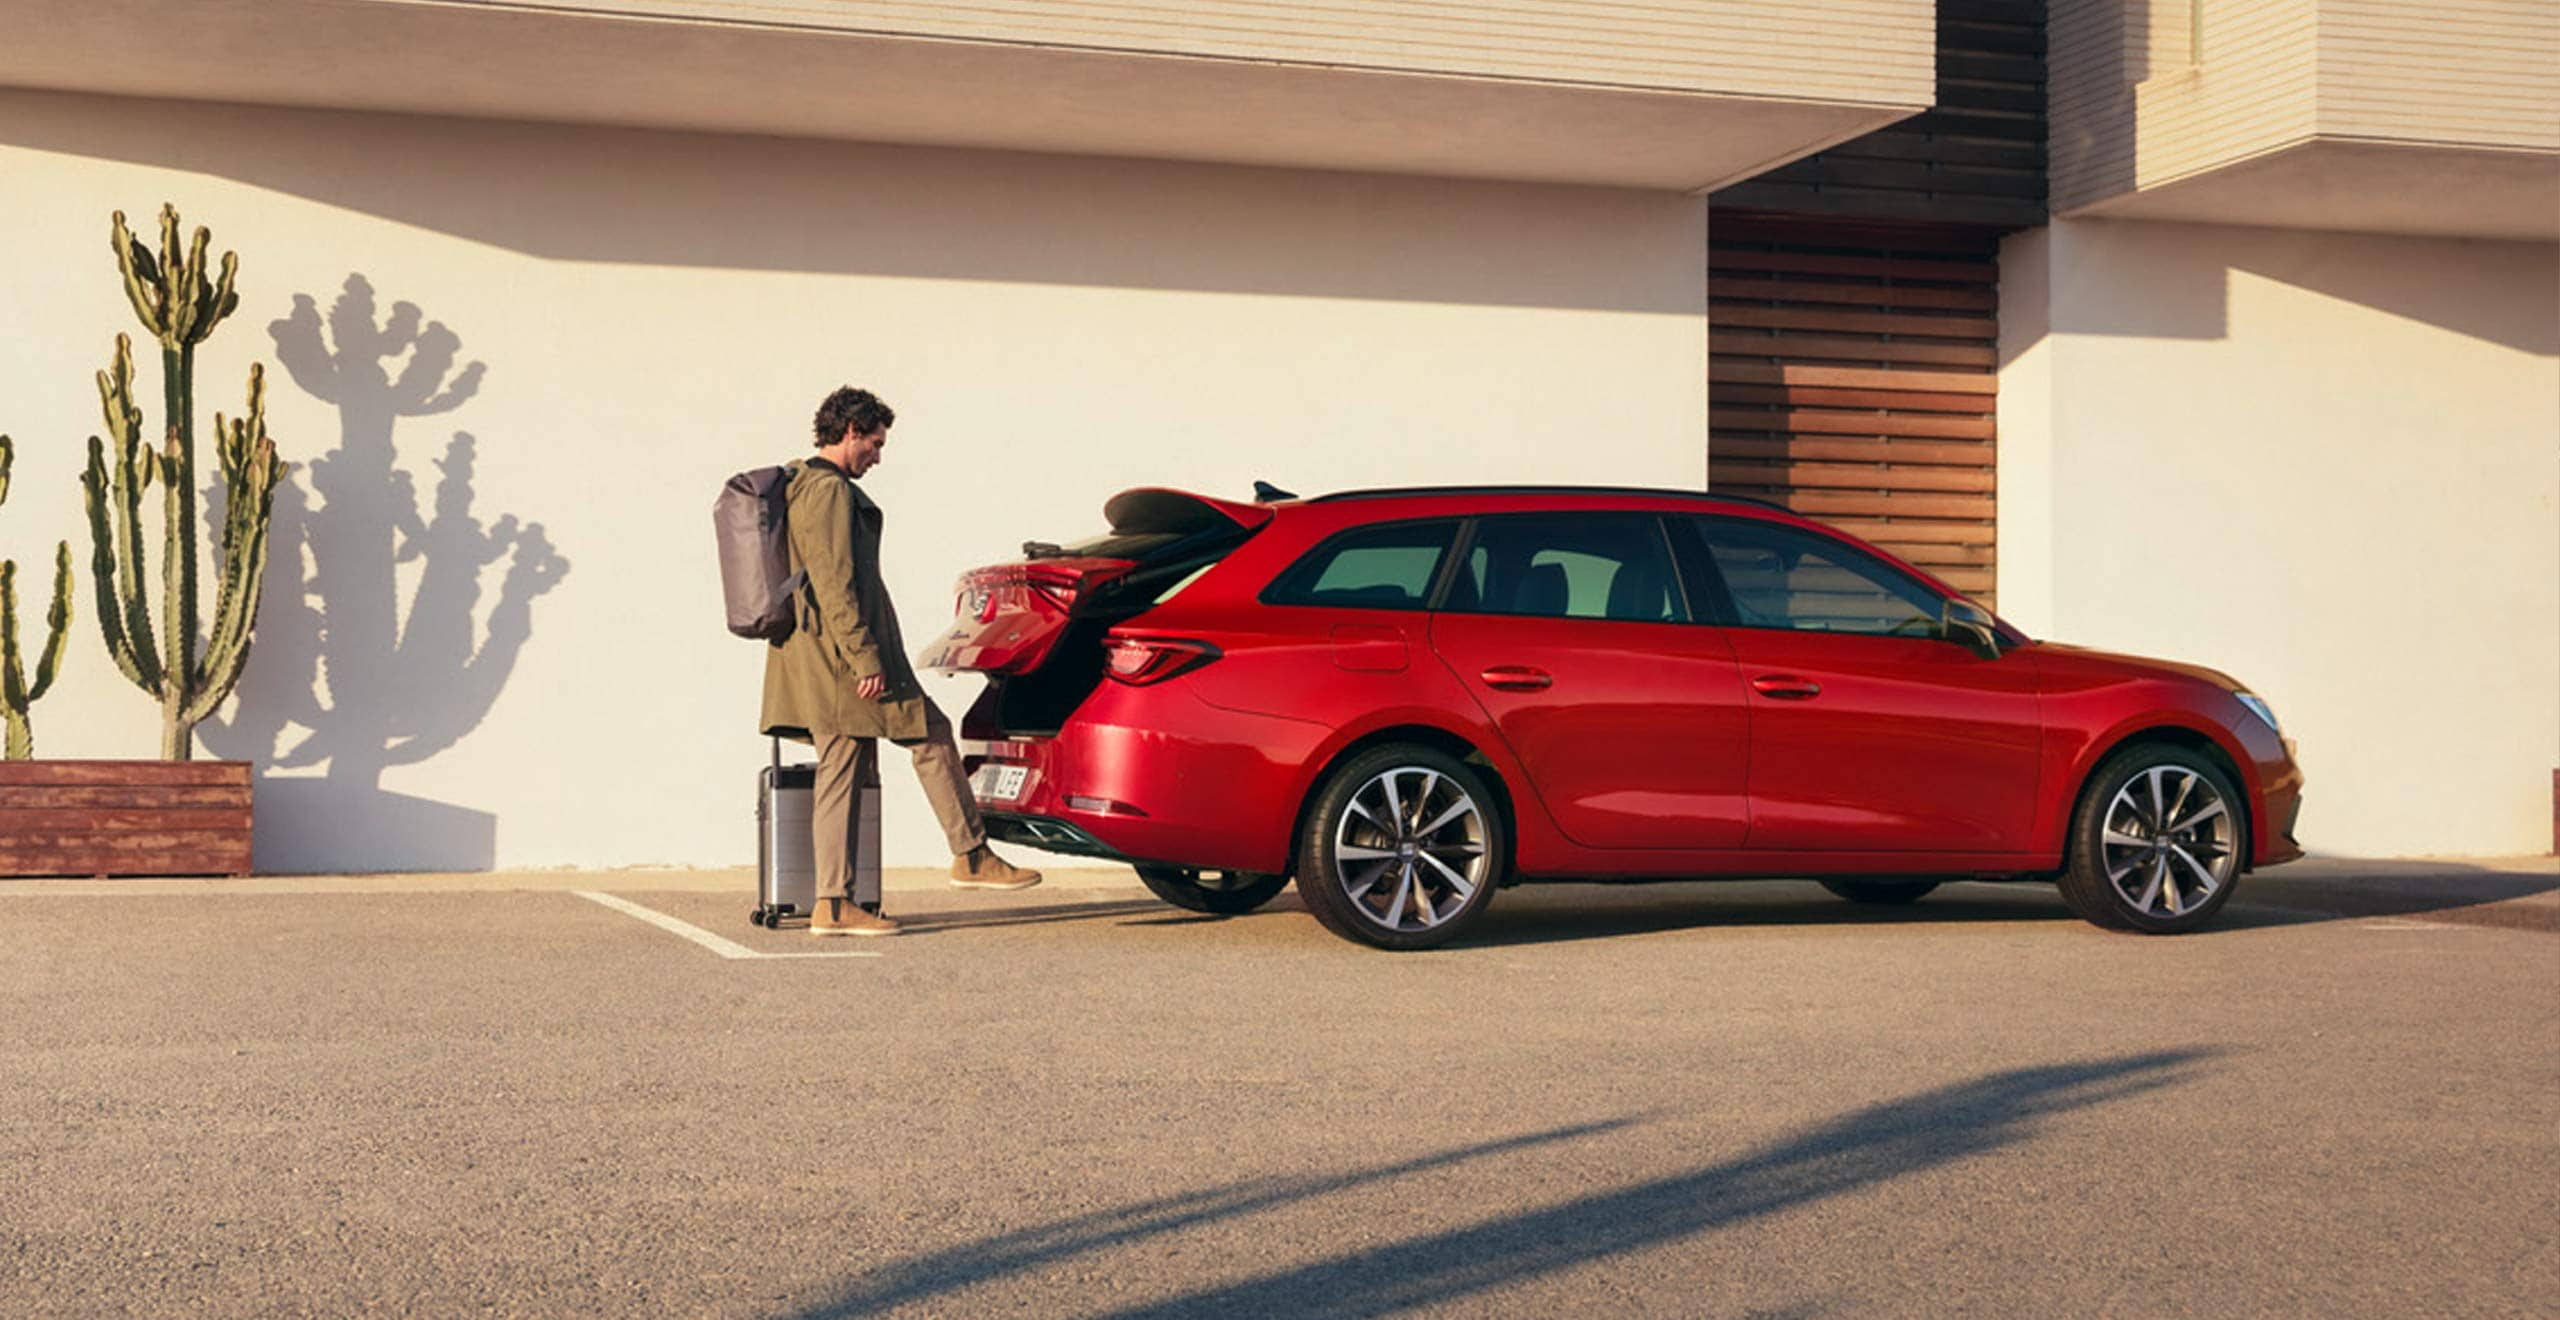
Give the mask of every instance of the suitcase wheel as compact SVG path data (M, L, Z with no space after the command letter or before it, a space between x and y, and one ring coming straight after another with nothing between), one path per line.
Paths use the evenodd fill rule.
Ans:
M766 923L767 916L765 910L761 908L751 909L750 918L751 925L762 926Z

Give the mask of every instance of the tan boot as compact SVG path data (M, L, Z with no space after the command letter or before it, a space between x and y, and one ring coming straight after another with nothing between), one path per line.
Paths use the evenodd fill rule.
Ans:
M900 925L884 916L867 911L855 903L840 899L819 899L815 904L809 928L811 934L818 936L886 936L898 934L901 929Z
M1014 866L998 857L982 843L964 855L954 858L950 870L951 886L958 889L1021 890L1040 884L1042 877L1040 872Z

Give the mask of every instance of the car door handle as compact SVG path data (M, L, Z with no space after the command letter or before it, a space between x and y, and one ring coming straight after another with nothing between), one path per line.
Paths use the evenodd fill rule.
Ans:
M1547 689L1553 684L1552 676L1544 670L1527 666L1492 666L1481 671L1480 678L1487 686L1503 691L1534 691Z
M1756 692L1774 699L1791 700L1803 700L1819 696L1821 686L1812 680L1790 675L1764 675L1751 680L1751 686Z

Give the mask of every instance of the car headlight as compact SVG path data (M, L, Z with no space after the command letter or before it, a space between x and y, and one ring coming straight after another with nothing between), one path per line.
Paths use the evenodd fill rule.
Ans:
M2281 728L2269 704L2261 698L2251 693L2243 691L2234 693L2235 697L2249 710L2264 722L2271 730L2277 732L2281 737Z

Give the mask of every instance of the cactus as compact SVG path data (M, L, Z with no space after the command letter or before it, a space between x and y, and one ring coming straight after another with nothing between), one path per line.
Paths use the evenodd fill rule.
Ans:
M102 628L110 654L128 679L160 701L163 714L162 758L192 760L194 729L230 694L245 663L263 574L274 489L284 470L265 431L263 367L250 367L247 412L236 421L214 416L225 512L217 546L219 585L211 626L200 628L196 521L191 500L195 479L193 384L195 348L236 308L237 253L224 253L217 282L206 275L210 231L199 226L182 253L175 208L163 206L159 253L135 242L120 211L114 214L111 240L135 314L161 345L166 442L155 451L142 442L143 415L134 400L131 340L118 334L114 363L97 377L109 441L91 436L84 482L93 549L92 570ZM162 609L155 639L140 511L143 493L155 480L163 487Z
M0 559L0 721L5 723L6 759L29 760L33 750L28 708L48 690L54 678L71 617L70 553L67 542L57 542L56 571L51 603L46 616L49 636L31 682L24 670L17 623L16 562ZM14 454L13 441L6 435L0 435L0 503L6 503Z

